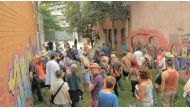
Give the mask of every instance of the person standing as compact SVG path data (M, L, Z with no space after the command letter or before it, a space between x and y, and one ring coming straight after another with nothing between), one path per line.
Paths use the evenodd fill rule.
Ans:
M173 104L176 93L178 85L179 76L178 72L174 69L173 68L173 60L171 58L167 58L169 59L166 59L166 64L167 70L163 72L162 71L161 79L162 77L161 88L161 97L162 105L166 107L170 107L174 105Z
M164 72L166 70L165 57L165 50L162 48L160 48L159 51L159 53L156 60L155 61L157 64L157 73L155 81L154 80L155 84L156 93L157 95L160 91L161 80L161 76L162 72Z
M140 47L139 46L135 52L134 52L133 56L137 62L140 67L142 64L142 59L141 61L142 54L142 50L141 52L142 48Z
M50 59L47 64L46 67L46 80L45 85L47 85L51 86L54 81L56 80L56 77L55 72L58 70L60 70L59 64L56 62L58 54L55 52L54 51L51 55Z
M133 54L130 52L128 51L130 50L126 50L126 54L125 55L122 59L123 69L123 76L124 76L127 81L128 79L128 75L130 71L131 67L131 62Z
M102 51L104 52L105 56L110 57L111 52L110 51L110 50L106 45L104 42L102 45Z
M48 50L54 51L53 50L53 46L54 48L53 44L52 40L51 42L50 40L48 43Z
M46 74L46 65L49 59L48 58L47 54L49 53L44 50L43 49L40 53L41 58L42 62L43 69L45 74Z
M116 95L112 93L112 91L116 83L116 79L114 77L110 76L106 77L106 78L104 82L104 88L99 92L98 105L96 106L101 107L118 107L118 99Z
M75 37L74 44L74 45L77 50L77 39Z
M151 80L150 77L148 68L144 67L142 67L139 72L141 84L136 86L136 88L135 93L134 93L137 100L137 106L142 107L152 107L154 103L153 90L153 85Z
M52 95L56 94L56 93L60 87L61 87L61 88L55 97L53 102L54 102L53 106L56 107L70 107L70 106L72 102L70 98L69 91L68 93L69 87L67 82L63 82L65 81L62 79L65 75L65 74L66 73L61 70L57 70L56 73L56 79L57 77L56 82L55 80L52 84L49 93L50 91L50 95Z
M135 91L135 87L139 82L139 68L138 64L134 58L131 62L131 69L129 73L129 80L131 81L131 85L132 89L131 91L133 95L133 97L135 97L134 93Z
M121 71L120 67L121 69L121 64L118 59L115 55L116 54L112 54L111 57L111 64L110 68L111 72L110 70L111 76L113 76L116 80L117 82L114 88L114 91L117 96L119 96L118 90L117 86L119 86L121 90L124 90L123 85L122 85L120 80L121 78Z
M101 69L97 63L92 63L90 67L91 72L93 76L92 83L90 83L89 88L90 93L91 91L91 96L92 100L91 105L92 107L96 107L98 102L98 96L99 92L103 87L103 79L101 74L100 73L100 69Z
M79 57L83 56L84 54L84 52L81 46L80 49L79 48L78 53Z
M82 83L83 81L84 91L86 91L88 89L90 81L90 73L89 66L90 66L88 58L87 58L83 56L80 57L81 63L82 77L82 81L83 79Z
M65 60L64 55L61 55L60 58L59 65L61 70L63 70L63 69L65 66Z
M45 80L46 76L44 71L42 63L42 59L41 58L43 57L39 56L38 55L37 60L36 66L39 77L41 81L41 85L44 86L45 84Z
M41 88L41 82L42 82L40 78L39 77L38 71L36 65L38 60L38 56L35 56L32 60L29 66L29 70L30 78L32 85L31 83L32 89L33 93L34 92L36 88L37 92L37 94L39 101L43 102L43 98Z
M71 106L74 107L78 107L79 103L79 101L80 97L79 99L80 94L79 96L80 88L80 84L81 80L79 74L77 74L77 65L76 64L72 64L71 67L71 73L69 74L67 74L66 79L67 83L68 82L70 90L69 88L69 92L72 102Z

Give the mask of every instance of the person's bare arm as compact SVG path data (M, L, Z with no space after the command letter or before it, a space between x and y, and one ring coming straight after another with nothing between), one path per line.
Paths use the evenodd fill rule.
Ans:
M162 82L161 83L161 97L164 91L165 85L165 80L166 72L162 72L161 77Z
M142 102L144 98L144 94L146 89L146 86L144 85L140 85L139 91L137 92L141 92L137 94L136 90L135 92L135 96L138 101ZM138 94L139 94L139 95L138 96Z
M64 93L69 101L70 104L72 104L72 99L71 101L70 95L68 91L64 91Z

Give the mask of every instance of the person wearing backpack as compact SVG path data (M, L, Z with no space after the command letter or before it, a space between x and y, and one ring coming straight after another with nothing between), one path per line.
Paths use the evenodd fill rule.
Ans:
M52 103L54 107L70 107L70 106L72 102L70 98L69 91L68 93L69 88L68 83L63 81L62 77L65 75L65 74L66 73L61 70L57 70L56 73L57 80L53 82L50 88L50 103ZM52 96L53 94L53 98Z
M110 73L111 71L111 76L112 76L116 79L116 83L114 87L114 91L117 96L119 96L118 90L117 87L117 82L120 80L121 76L121 71L120 67L121 69L121 64L116 56L112 54L111 57L111 62L110 69L111 67L110 71L111 69Z

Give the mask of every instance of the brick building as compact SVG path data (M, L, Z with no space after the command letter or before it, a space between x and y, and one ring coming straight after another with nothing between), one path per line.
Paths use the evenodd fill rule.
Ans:
M30 84L28 67L31 60L33 56L34 55L38 53L37 41L36 40L37 34L36 11L36 3L34 2L29 1L25 2L5 2L1 1L0 4L0 55L1 59L0 64L0 106L31 106L32 104L32 100Z
M125 26L127 26L125 21L121 21L117 20L117 22L115 19L114 24L114 30L112 28L112 20L108 19L107 18L103 24L104 34L105 32L106 38L105 37L106 41L105 41L110 48L112 48L112 50L116 51L118 55L119 54L122 53L126 47L126 33L128 30L126 29L129 29ZM114 31L114 32L114 36L112 32Z
M189 23L190 15L190 2L185 2L177 1L173 2L151 1L145 2L142 1L138 2L132 2L130 7L130 11L129 28L129 34L127 38L127 46L131 51L135 50L138 46L146 46L147 49L150 55L154 58L155 58L159 48L161 47L172 52L173 56L177 56L181 58L175 58L175 64L177 69L181 70L185 65L189 63L190 65L190 29L189 31L190 25L190 21Z
M106 34L106 41L109 46L112 47L112 50L116 50L118 54L122 53L125 48L127 48L131 51L134 51L138 47L145 47L150 55L155 58L157 54L160 47L161 47L172 52L172 55L180 57L180 59L175 58L175 63L179 70L183 67L188 63L190 64L190 29L189 31L190 25L189 21L190 17L190 2L185 2L177 1L173 2L151 1L138 1L136 2L134 1L130 3L129 9L130 15L129 19L125 22L115 21L114 35L112 35L112 21L107 19L103 25L104 31Z

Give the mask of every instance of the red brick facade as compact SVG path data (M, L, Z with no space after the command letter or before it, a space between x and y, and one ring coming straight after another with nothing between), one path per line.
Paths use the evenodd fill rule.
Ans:
M30 2L31 1L25 2L5 2L1 1L0 4L0 55L1 59L0 64L0 106L30 106L32 102L31 90L30 86L29 75L28 66L30 61L31 61L33 54L37 53L38 51L36 40L37 29L36 20L36 12L34 3Z

